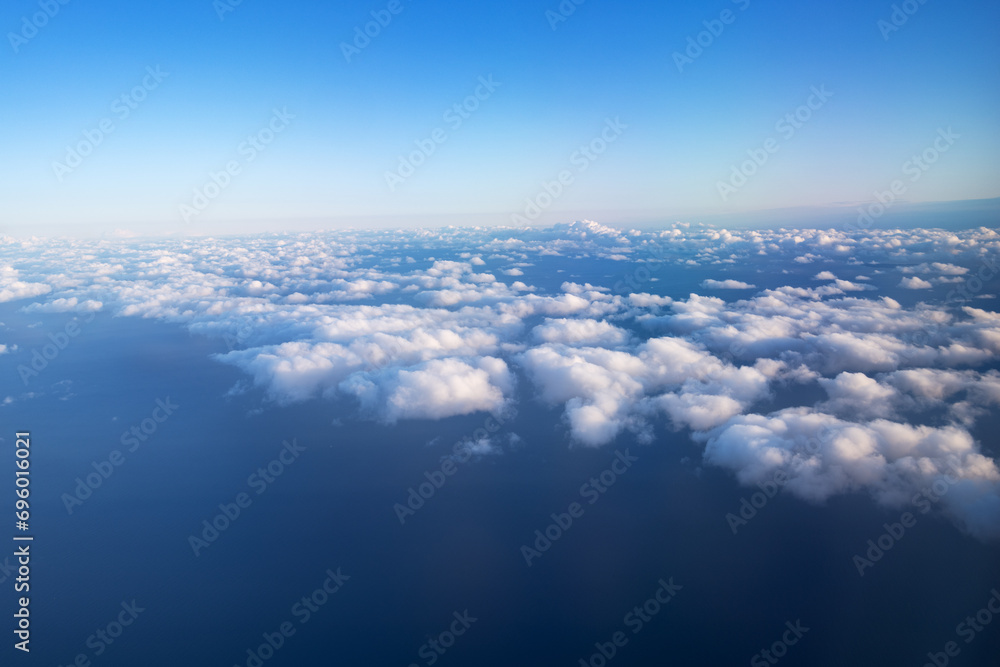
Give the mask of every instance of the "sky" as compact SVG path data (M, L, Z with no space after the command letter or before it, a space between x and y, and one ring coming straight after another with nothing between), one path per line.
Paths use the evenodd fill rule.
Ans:
M190 232L243 224L278 230L309 224L331 227L542 224L592 218L610 224L649 224L783 209L854 206L899 183L898 202L980 200L999 196L1000 138L995 116L1000 100L1000 43L995 38L1000 6L982 1L912 3L900 14L890 2L766 3L750 0L684 3L680 7L651 2L582 2L424 3L408 0L338 3L184 0L162 5L11 0L0 11L3 35L0 188L0 233L58 227L65 230L134 229ZM915 170L912 158L926 153L933 162Z

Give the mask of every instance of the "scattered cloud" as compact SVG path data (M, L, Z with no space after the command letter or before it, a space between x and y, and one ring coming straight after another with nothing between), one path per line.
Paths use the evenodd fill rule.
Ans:
M933 285L929 282L918 277L914 276L913 277L903 278L899 284L900 287L913 290L922 289L930 289Z
M701 282L701 286L707 289L719 289L742 290L754 289L755 285L741 281L732 279L721 280L707 279Z
M904 505L913 492L947 472L960 476L943 510L967 531L986 538L1000 532L1000 474L972 434L982 418L1000 405L1000 314L979 307L1000 249L1000 238L990 230L874 230L853 235L835 230L723 230L685 223L654 231L617 230L588 221L549 228L370 231L192 239L2 240L0 251L0 301L24 300L27 313L99 311L120 317L155 319L186 327L194 334L229 341L231 350L213 357L244 372L228 399L259 402L258 411L303 401L335 401L363 417L386 422L502 412L520 402L537 400L560 410L569 442L596 448L625 435L653 443L662 428L685 432L704 446L705 462L732 470L742 483L753 484L780 469L790 473L789 492L817 503L839 493L864 491L886 506ZM836 277L855 264L874 277L893 265L903 277L896 289L929 289L937 282L958 290L979 275L985 290L960 299L905 306L857 277L854 282ZM790 267L805 263L830 266L804 281L762 290L737 300L677 291L673 277L708 290L753 290L760 258ZM521 267L536 266L534 274L567 280L504 283L485 268L495 262L509 267L496 275L520 277ZM774 411L775 393L802 404ZM0 351L9 359L24 353L6 339ZM501 444L486 437L478 446L482 453L496 452ZM556 255L561 269L547 270Z

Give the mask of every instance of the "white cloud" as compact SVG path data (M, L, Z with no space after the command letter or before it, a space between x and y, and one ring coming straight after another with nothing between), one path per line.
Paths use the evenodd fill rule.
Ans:
M854 418L864 417L889 416L893 411L892 401L896 398L896 393L892 387L882 385L875 379L860 373L842 372L833 379L821 378L817 381L827 393L830 400L817 406L825 411Z
M837 279L833 281L836 287L844 292L859 291L865 291L874 289L872 286L855 283L845 280Z
M504 409L510 402L540 400L561 409L571 442L589 446L605 445L626 432L649 442L655 426L688 429L705 448L706 461L731 469L745 482L781 465L794 472L789 491L812 500L863 489L883 503L899 502L957 456L961 481L949 494L948 514L979 535L997 525L996 463L983 455L968 430L1000 404L1000 374L988 369L1000 354L1000 315L955 299L934 301L935 292L923 294L926 303L905 307L889 296L871 297L860 275L853 282L836 278L844 266L896 266L904 279L886 293L960 279L1000 254L1000 238L990 230L874 230L854 235L836 230L724 230L681 224L663 230L622 232L587 221L550 228L346 232L199 240L4 241L0 251L0 294L4 300L50 294L48 300L23 308L28 312L64 312L100 308L124 317L156 318L232 343L233 350L216 358L242 370L253 381L237 384L242 401L266 395L264 409L299 401L331 401L375 420L431 419ZM678 275L689 281L701 265L718 271L704 289L757 289L739 280L761 255L792 279L795 262L818 264L814 282L784 284L734 301L676 291ZM566 275L562 285L498 282L481 257L510 269L536 265L538 275ZM760 415L772 390L799 407ZM801 448L826 425L834 435L812 453ZM518 392L513 372L523 370L530 381ZM549 271L547 255L560 255L560 270ZM655 280L669 296L644 292ZM499 451L499 443L485 439L481 451Z
M670 297L650 294L648 293L631 293L628 298L630 304L640 308L644 308L668 306L672 304L674 300Z
M945 275L960 276L968 273L969 269L967 268L947 263L935 262L931 264L931 268L938 273Z
M19 280L19 271L8 265L4 266L0 265L0 303L34 297L49 293L52 289L48 284L37 282L27 282Z
M68 298L59 298L46 303L34 303L29 305L24 308L25 312L57 313L66 312L89 312L100 311L104 305L99 301L93 300L88 300L80 302L75 296Z
M925 263L927 262L911 266L903 266L898 269L905 274L921 273L925 274L930 273L936 273L940 275L959 276L967 274L970 269L949 263L939 262Z
M687 393L680 394L674 393L667 393L655 399L654 403L668 414L673 423L679 427L685 427L695 430L703 431L711 429L722 424L743 411L743 407L740 402L728 396L722 395Z
M431 361L414 370L400 370L394 382L386 388L385 417L391 421L410 418L425 419L436 419L482 411L496 412L502 408L504 403L503 386L511 387L512 379L506 365L502 360L486 357L478 361L478 368L457 359L444 359Z
M866 490L880 503L896 508L908 505L914 495L946 474L957 480L954 488L942 497L943 508L971 533L982 538L1000 537L1000 472L993 461L979 453L970 435L960 428L916 426L883 420L860 423L848 422L803 407L767 415L745 415L736 417L708 434L705 455L707 462L734 470L742 483L751 484L771 479L779 469L789 475L786 490L804 499L821 502L838 493Z
M931 283L916 276L905 278L903 278L899 284L900 287L907 289L929 289L933 286Z
M537 340L547 343L561 343L569 345L589 345L612 346L620 345L628 340L628 333L621 329L604 321L600 321L592 319L547 319L544 324L534 328L533 333Z
M701 282L701 286L708 289L724 289L739 290L754 289L755 285L740 281L731 279L727 279L721 281L713 279L707 279Z

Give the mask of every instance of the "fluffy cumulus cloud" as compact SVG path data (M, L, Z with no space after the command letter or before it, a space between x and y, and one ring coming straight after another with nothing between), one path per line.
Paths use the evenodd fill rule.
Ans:
M4 266L0 265L0 302L5 302L30 298L49 293L52 289L49 285L42 282L28 282L20 280L20 271L8 265Z
M53 313L68 312L89 312L101 310L103 304L100 301L92 300L79 301L75 296L68 298L60 298L44 303L33 303L24 308L25 312Z
M993 539L1000 537L1000 474L994 461L980 453L968 432L955 426L937 427L917 426L886 420L848 421L807 408L795 408L767 415L742 415L706 434L705 458L710 462L734 470L742 483L753 484L772 479L780 472L789 478L784 487L796 496L813 501L823 501L836 494L852 491L867 491L885 505L899 509L910 504L915 494L939 481L945 482L949 491L941 496L944 511L955 519L960 526L978 537Z
M702 288L711 289L747 290L755 288L755 285L741 281L732 279L721 280L711 279L707 279L701 282Z
M898 393L891 386L887 386L862 373L842 372L834 378L819 378L818 382L830 397L829 401L819 404L823 410L834 414L857 415L872 415L885 416L892 412L892 402Z
M743 407L767 393L767 377L757 369L749 367L738 368L719 360L699 345L679 338L666 337L652 339L638 346L635 353L597 348L570 348L564 345L543 345L529 350L522 355L520 361L541 391L541 397L551 404L565 404L567 421L573 438L586 445L596 446L608 443L626 428L646 439L650 436L643 416L658 407L672 416L678 426L704 425L721 414L734 415L733 406ZM721 413L707 414L712 406L722 409Z
M740 402L728 396L707 394L689 393L667 393L655 399L655 404L668 415L674 424L690 428L696 431L705 431L726 422L743 411L744 407Z
M561 318L557 319L546 319L545 324L534 327L533 334L537 340L550 343L562 343L570 345L591 345L614 346L622 344L628 340L628 333L620 328L605 321L583 318L572 319Z
M933 287L932 283L929 282L916 276L912 276L901 279L899 286L906 289L916 290L923 289L929 289Z
M377 401L374 407L382 406L383 416L390 421L401 419L437 419L479 411L498 412L504 407L504 388L509 392L513 385L512 377L505 362L497 358L485 357L480 359L473 365L457 359L439 359L428 362L412 369L398 371L392 381L383 386L384 400ZM347 389L352 384L348 380Z
M1000 476L990 448L979 443L985 418L1000 406L1000 314L994 311L1000 237L994 230L725 230L685 223L654 231L618 230L588 221L542 229L463 229L318 233L214 239L15 240L0 236L0 301L40 319L73 312L156 319L226 344L214 359L240 369L249 379L231 393L263 410L304 401L326 401L361 418L389 422L502 412L522 401L539 401L558 410L568 442L597 448L627 438L649 443L687 436L704 445L705 462L731 470L742 483L752 484L784 471L789 493L817 503L839 493L863 491L885 506L903 506L926 484L947 479L949 491L938 508L968 532L986 538L1000 534ZM26 349L4 339L5 360L18 362ZM480 443L484 452L498 449L501 438ZM521 282L526 266L539 281Z

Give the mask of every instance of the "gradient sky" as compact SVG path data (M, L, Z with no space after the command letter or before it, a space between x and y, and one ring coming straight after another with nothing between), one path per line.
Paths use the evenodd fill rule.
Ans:
M891 2L767 3L751 0L684 3L586 1L553 29L546 11L558 11L558 1L483 3L399 1L402 11L348 63L341 48L388 0L339 4L245 0L220 17L221 0L182 0L160 4L68 1L33 34L23 23L41 10L38 0L9 0L0 11L3 32L0 188L0 230L51 225L195 229L230 221L256 220L277 228L302 219L328 224L506 224L563 169L574 172L574 180L536 222L590 218L611 224L648 222L666 218L867 201L903 174L903 163L932 145L940 128L950 128L961 137L903 196L913 202L990 198L999 196L1000 138L996 119L1000 101L1000 5L987 1L927 2L885 40L877 22L893 15ZM203 211L185 224L178 209L231 160L243 160L237 147L268 124L276 107L296 117ZM716 184L771 136L781 149L724 203ZM384 175L438 127L448 140L393 192ZM619 118L628 128L581 174L570 162L575 150L599 136L608 118ZM115 129L61 182L52 167L105 118ZM783 138L774 125L821 85L834 94L791 138ZM736 18L680 73L672 57L727 8ZM501 84L457 130L442 115L490 76ZM112 105L157 66L169 74L125 119Z

